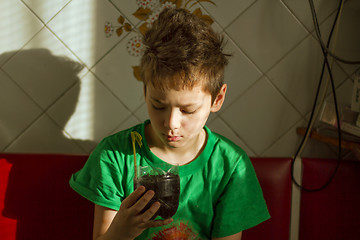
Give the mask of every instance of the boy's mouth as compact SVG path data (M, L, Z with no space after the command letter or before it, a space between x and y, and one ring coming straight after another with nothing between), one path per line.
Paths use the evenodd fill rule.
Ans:
M167 135L167 140L172 142L179 141L181 137L179 136L177 136Z

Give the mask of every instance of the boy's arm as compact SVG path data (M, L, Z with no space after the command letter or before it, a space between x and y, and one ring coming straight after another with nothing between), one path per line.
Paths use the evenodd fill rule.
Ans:
M104 235L111 224L113 220L116 215L117 211L95 204L94 213L94 217L93 234L93 238L94 240L99 239L103 239L99 237Z
M238 232L240 233L237 233L233 235L225 237L219 238L212 238L212 240L241 240L242 236L242 232Z

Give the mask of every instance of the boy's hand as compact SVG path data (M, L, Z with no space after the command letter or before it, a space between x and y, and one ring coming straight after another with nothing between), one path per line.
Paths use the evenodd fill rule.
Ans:
M153 216L158 210L160 207L160 202L154 202L149 209L142 213L143 210L154 195L154 191L150 190L145 193L145 187L140 186L131 194L126 198L123 201L118 212L115 217L111 225L113 225L111 231L116 232L117 237L121 236L121 239L133 239L138 236L146 229L152 227L157 227L161 226L166 225L172 222L172 218L164 220L150 220Z

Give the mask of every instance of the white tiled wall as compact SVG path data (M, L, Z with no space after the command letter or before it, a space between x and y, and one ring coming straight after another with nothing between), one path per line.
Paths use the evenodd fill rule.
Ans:
M133 74L133 67L138 65L140 57L130 55L127 49L130 40L140 34L136 31L124 32L119 37L115 31L120 24L117 19L121 16L136 30L144 23L133 15L139 7L141 0L55 0L51 1L33 0L0 0L0 152L89 153L100 140L107 135L141 122L147 118L143 97L142 84L136 80ZM220 112L211 116L208 122L210 128L225 135L244 148L250 156L290 156L294 154L300 140L295 127L306 125L311 109L322 65L322 54L315 37L308 1L289 0L212 0L216 5L204 1L196 3L191 10L199 7L214 20L214 29L223 32L227 41L226 51L233 54L226 72L226 81L229 87L225 105ZM360 59L360 4L358 0L347 0L344 6L336 39L336 53L346 59ZM359 65L351 66L336 62L332 65L341 103L350 103L350 96L353 84L352 78ZM314 0L323 36L327 38L338 4L337 0ZM335 157L335 148L310 140L303 155ZM104 31L106 21L114 26L114 33L107 37ZM155 8L159 0L148 1Z

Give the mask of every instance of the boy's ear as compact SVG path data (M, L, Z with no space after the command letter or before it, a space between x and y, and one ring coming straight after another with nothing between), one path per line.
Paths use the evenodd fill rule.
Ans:
M224 83L220 90L218 94L214 100L214 101L211 107L211 112L216 112L220 110L223 104L225 99L225 95L227 90L227 85L225 84Z

